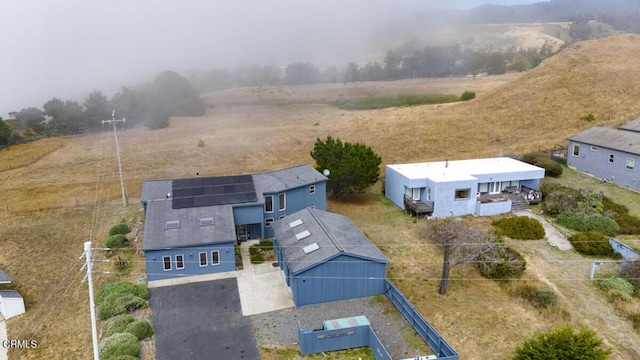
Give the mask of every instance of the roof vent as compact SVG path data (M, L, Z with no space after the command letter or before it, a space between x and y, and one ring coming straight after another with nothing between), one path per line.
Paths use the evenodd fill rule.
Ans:
M303 248L304 253L307 254L308 254L319 249L320 248L318 244L314 242L314 243L311 244L304 247Z
M208 217L204 218L200 218L199 220L199 224L201 227L206 226L210 226L214 225L214 221L213 217Z
M166 221L165 226L165 230L175 229L179 229L180 227L180 221L178 220L169 220L171 221Z
M305 238L310 236L311 235L309 231L308 230L304 230L304 231L295 235L297 239L297 240L301 240Z
M290 228L293 228L302 224L304 222L300 219L297 219L297 220L290 222L289 225Z

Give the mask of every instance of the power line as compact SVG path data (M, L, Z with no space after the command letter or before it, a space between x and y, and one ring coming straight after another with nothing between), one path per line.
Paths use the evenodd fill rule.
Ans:
M120 177L121 187L124 207L128 206L128 201L123 177L122 168L122 162L121 162L119 146L116 127L116 123L119 122L126 123L126 118L118 120L115 119L115 110L113 110L112 115L112 120L102 120L102 124L108 123L113 124L114 134L116 149L117 159Z

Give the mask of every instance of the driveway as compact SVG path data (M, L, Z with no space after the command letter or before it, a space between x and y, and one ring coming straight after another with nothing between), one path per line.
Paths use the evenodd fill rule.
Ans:
M156 360L203 359L238 359L249 360L260 359L253 332L250 318L243 316L236 278L228 278L210 281L150 288L150 305L152 309L152 320L155 333Z
M573 245L548 222L545 218L534 213L530 211L519 211L514 214L520 216L525 216L537 219L542 225L545 231L545 238L549 244L563 251L569 250L573 249Z

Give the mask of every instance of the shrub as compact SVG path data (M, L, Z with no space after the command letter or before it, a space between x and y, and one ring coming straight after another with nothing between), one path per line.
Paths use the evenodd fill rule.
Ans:
M640 313L635 313L627 315L629 319L632 322L634 329L640 329Z
M138 360L139 358L140 357L129 355L117 355L117 356L109 358L109 360Z
M573 211L564 211L557 216L556 221L559 224L573 230L585 232L600 232L610 236L619 229L618 224L612 219L597 213L580 211L575 212Z
M494 251L488 254L482 254L478 256L475 263L481 274L487 278L499 280L508 280L521 277L526 268L526 262L523 256L516 251L504 245L494 246Z
M134 335L127 333L116 333L104 339L98 346L99 356L100 360L109 360L121 356L128 355L137 358L140 353L140 348L138 340Z
M109 283L98 292L96 296L96 303L100 304L105 297L110 294L116 293L127 294L131 294L146 300L149 298L149 294L148 289L146 284L142 283L135 284L131 282L127 281L119 281L117 282Z
M117 235L113 235L109 236L105 242L105 247L110 248L118 248L127 246L129 241L126 235L120 234L115 234Z
M536 287L526 284L524 284L517 289L517 294L532 305L537 308L545 308L557 305L557 296L553 290L547 289L540 289Z
M606 292L609 297L613 299L621 299L627 301L631 300L635 290L634 285L629 282L623 278L617 277L611 277L601 281L599 284L599 287Z
M616 255L608 241L609 237L602 233L593 231L591 232L581 232L573 234L568 240L572 243L576 251L584 255L595 255L611 257L615 257Z
M533 152L522 155L520 159L521 161L544 168L545 170L545 176L558 177L562 175L563 170L561 165L555 161L553 161L547 153L543 152Z
M126 293L113 293L106 296L98 307L98 318L101 320L105 320L113 316L123 314L128 311L132 312L136 309L145 308L148 306L148 302L140 297Z
M124 331L128 324L134 321L136 319L131 315L127 314L118 315L113 317L106 320L102 328L102 331L105 337L108 337L116 333L120 333Z
M629 235L640 234L640 218L629 214L616 214L611 217L619 226L619 229L614 233L619 234L624 234Z
M115 235L118 234L123 234L123 235L127 234L132 231L131 230L128 224L127 224L123 222L113 226L109 231L109 236Z
M461 96L461 100L464 101L473 99L476 97L476 93L472 91L464 91L462 95Z
M499 233L513 239L531 240L544 238L546 232L540 222L536 219L525 216L515 216L513 217L508 217L496 220L492 222L492 225L499 229Z
M603 360L607 359L612 352L612 349L604 348L602 340L596 337L596 333L588 329L584 329L579 332L574 332L570 327L560 327L547 332L539 332L532 337L524 341L521 345L517 346L512 360L578 359Z
M149 322L145 320L135 320L127 325L123 332L130 333L137 337L138 340L143 340L151 337L154 333L153 329Z
M629 282L636 288L640 289L640 260L635 260L631 261L628 261L623 264L619 273L619 277L623 278Z

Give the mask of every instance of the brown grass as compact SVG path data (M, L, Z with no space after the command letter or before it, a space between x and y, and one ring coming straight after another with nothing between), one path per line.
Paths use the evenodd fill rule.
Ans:
M328 105L303 104L282 106L260 106L256 90L242 89L209 95L207 99L216 105L202 118L172 118L170 128L154 131L137 128L119 132L126 183L131 205L123 209L112 132L77 137L43 140L0 152L0 267L10 275L27 302L27 313L8 322L9 338L39 340L37 349L10 352L11 358L82 358L91 352L88 296L79 258L84 240L92 239L100 246L110 226L125 218L133 223L142 217L138 200L142 180L190 176L198 172L203 175L248 173L313 162L309 154L316 138L333 135L347 141L363 141L381 155L385 164L392 163L491 156L506 152L524 152L566 143L566 136L593 125L615 126L640 114L640 36L622 35L608 39L575 44L530 73L473 79L462 78L300 87L264 88L260 92L287 99L332 99L382 93L416 92L461 94L465 90L477 91L477 99L461 103L368 111L342 111ZM519 250L533 260L528 276L556 287L566 297L562 300L571 316L544 314L510 295L510 290L480 277L471 267L455 268L447 297L437 296L441 254L437 248L417 241L412 220L380 197L379 188L351 201L329 201L330 210L348 215L390 257L389 275L465 359L505 358L521 340L538 330L566 322L586 323L596 329L616 349L617 359L638 357L637 333L619 338L615 325L622 318L605 310L605 317L585 321L594 313L581 306L591 300L604 309L612 309L585 284L571 288L565 280L587 277L583 268L546 266L545 256L558 256L543 242L521 243ZM126 276L132 280L143 274L144 264L139 254L134 269ZM590 124L580 119L591 112L597 119ZM96 279L101 284L113 278L99 274Z

